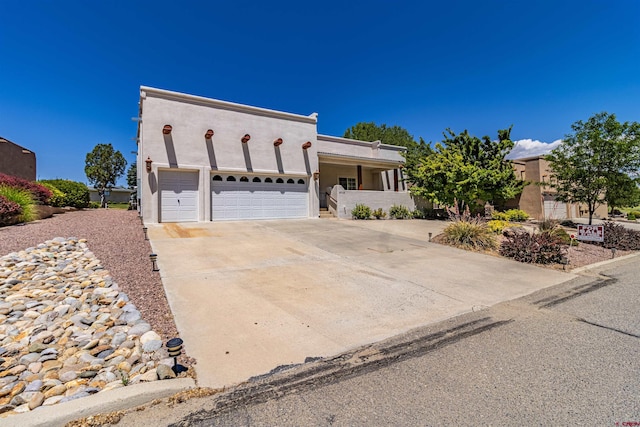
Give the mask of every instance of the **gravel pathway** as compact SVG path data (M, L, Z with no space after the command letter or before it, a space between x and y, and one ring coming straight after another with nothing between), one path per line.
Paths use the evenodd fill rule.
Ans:
M94 253L119 286L121 291L125 292L141 313L143 319L165 340L179 336L165 294L159 273L151 271L149 256L151 249L149 242L145 241L141 223L136 212L116 209L90 209L55 215L50 218L21 225L0 228L0 256L32 247L57 237L86 239L88 248ZM195 362L190 359L183 361L189 364Z

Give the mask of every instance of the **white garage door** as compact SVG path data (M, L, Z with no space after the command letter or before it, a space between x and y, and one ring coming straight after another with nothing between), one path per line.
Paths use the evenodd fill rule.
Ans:
M160 222L192 222L198 220L198 172L193 172L159 171L159 177L160 199Z
M212 220L267 219L307 218L308 214L308 194L307 179L295 177L224 175L214 175L211 182L212 194Z
M567 219L567 207L564 202L556 201L549 201L545 200L544 203L544 208L545 218L552 219Z

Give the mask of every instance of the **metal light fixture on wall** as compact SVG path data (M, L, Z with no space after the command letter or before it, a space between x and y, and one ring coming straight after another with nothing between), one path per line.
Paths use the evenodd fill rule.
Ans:
M212 129L208 129L205 134L205 139L212 139L210 138L214 135L214 131Z
M277 138L279 139L274 140L274 146L277 147L283 143L283 139L281 138Z
M166 135L171 133L172 131L172 126L167 124L163 126L163 134L165 134Z
M152 168L152 161L149 156L145 161L146 165L146 170L147 172L151 172Z
M315 171L313 174L313 177L316 182L319 178L319 174L320 175L319 171Z
M245 134L241 139L241 140L243 143L247 143L251 138L252 137L248 134Z
M312 145L313 144L309 141L308 141L302 145L302 148L305 150L311 147Z

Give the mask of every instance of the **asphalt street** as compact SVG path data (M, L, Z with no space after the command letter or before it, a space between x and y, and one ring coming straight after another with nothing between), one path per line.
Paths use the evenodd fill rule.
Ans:
M640 422L640 367L639 260L638 256L600 268L591 276L584 276L514 301L504 303L414 331L408 334L326 360L309 363L207 398L190 400L183 404L170 407L159 405L126 415L118 425L234 426L371 425L635 425Z

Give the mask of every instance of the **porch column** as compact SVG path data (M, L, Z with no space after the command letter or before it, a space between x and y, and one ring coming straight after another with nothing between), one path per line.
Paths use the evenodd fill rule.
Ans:
M399 184L398 169L394 169L394 191L398 192L399 190Z
M358 190L362 190L363 189L362 178L362 167L361 165L357 165L357 188Z

